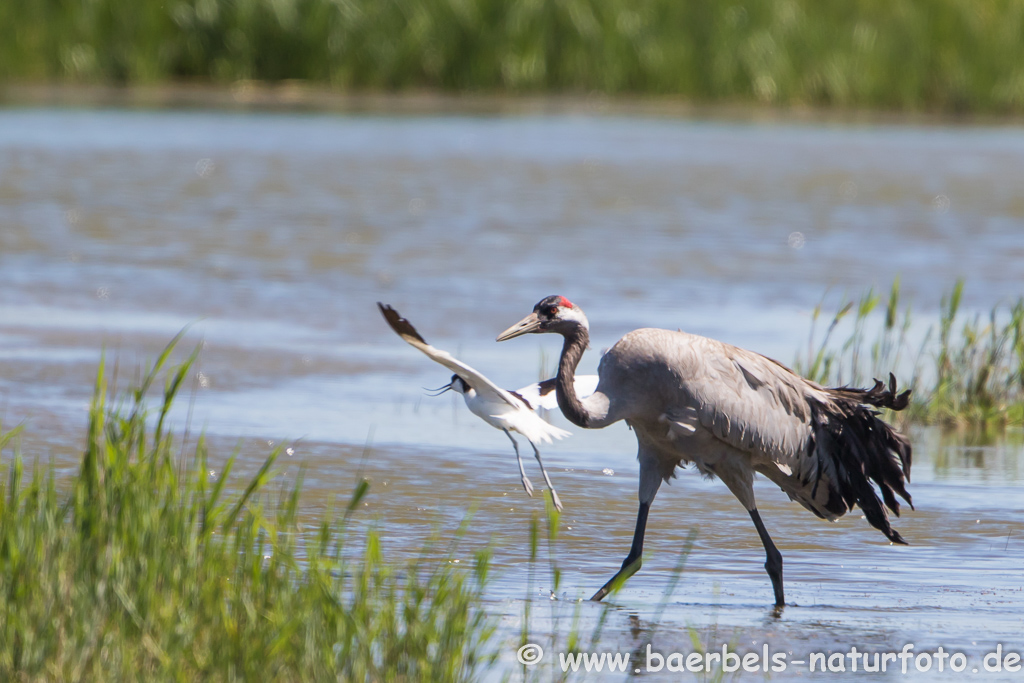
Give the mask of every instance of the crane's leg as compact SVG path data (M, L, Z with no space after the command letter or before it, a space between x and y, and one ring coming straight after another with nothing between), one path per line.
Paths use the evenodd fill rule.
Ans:
M741 455L731 454L726 450L725 457L721 457L713 465L705 462L704 467L722 480L745 508L753 521L766 552L766 561L764 566L772 582L777 610L784 607L783 576L782 569L783 565L782 557L765 528L756 506L753 488L753 471L745 457Z
M555 507L558 511L562 511L562 505L557 493L550 480L540 456L539 451L534 443L531 441L531 445L535 454L535 457L540 467L544 479L552 496L552 500Z
M749 512L766 552L767 558L764 566L772 582L777 607L783 607L785 603L783 587L783 564L782 557L769 535L756 508L751 508Z
M600 601L605 597L618 585L622 583L638 571L642 565L642 554L646 525L650 507L663 479L654 467L645 467L641 460L640 484L639 489L639 506L634 534L631 548L620 569L608 582L592 596L591 601Z
M508 437L511 440L514 447L521 476L522 483L527 494L532 497L533 495L533 486L526 474L517 443L508 430L503 428L502 430Z

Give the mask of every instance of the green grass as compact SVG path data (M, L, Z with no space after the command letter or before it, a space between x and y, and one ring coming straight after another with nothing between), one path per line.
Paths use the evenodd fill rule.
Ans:
M17 454L8 460L0 501L0 680L9 681L287 681L324 680L471 681L494 662L495 652L486 644L495 627L483 611L481 596L488 570L488 553L478 552L473 570L457 569L429 546L415 562L386 561L376 532L351 530L349 517L369 488L360 482L348 503L303 532L297 513L301 482L275 493L269 487L278 450L272 452L252 481L227 484L236 452L215 481L209 476L206 446L201 439L188 461L182 461L164 420L195 356L167 373L162 402L152 414L145 409L146 396L172 351L168 346L140 387L107 405L104 367L99 370L81 469L68 486L56 486L53 467L37 467L27 474ZM16 429L0 438L0 449L9 449L17 439Z
M959 112L1024 112L1024 0L738 0L727 2L684 0L161 0L6 0L0 4L0 81L60 81L106 83L157 83L183 79L229 83L242 79L301 79L343 89L429 89L495 92L556 92L675 95L699 102L737 102Z
M797 357L794 369L823 384L864 384L873 378L885 379L893 371L904 388L914 389L906 418L928 424L989 429L1024 424L1024 297L1009 305L993 307L987 314L964 315L960 309L964 285L960 280L942 300L939 321L915 336L910 305L901 309L899 280L894 281L884 308L880 297L872 289L858 300L841 302L820 342L815 341L815 328L823 310L820 305L815 309L807 352ZM842 324L848 332L845 340L838 342L833 337ZM912 346L910 338L921 339Z

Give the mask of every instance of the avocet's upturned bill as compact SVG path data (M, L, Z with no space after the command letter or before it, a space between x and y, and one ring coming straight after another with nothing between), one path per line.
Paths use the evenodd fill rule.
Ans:
M561 511L562 504L544 467L537 445L570 436L570 432L556 427L543 420L535 411L539 408L553 409L557 407L554 378L513 391L504 390L474 369L451 355L428 344L411 324L392 307L378 302L379 307L387 323L402 339L454 373L450 383L441 388L439 394L450 389L462 394L468 408L488 424L503 431L513 443L523 486L529 496L533 496L533 487L525 472L518 445L511 432L516 432L527 438L531 445L545 481L551 493L554 506ZM585 398L596 389L597 376L580 376L574 385L581 398Z

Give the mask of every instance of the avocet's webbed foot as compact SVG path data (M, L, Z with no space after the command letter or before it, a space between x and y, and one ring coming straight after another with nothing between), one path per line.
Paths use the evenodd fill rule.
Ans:
M521 479L524 489L528 496L532 497L533 495L534 488L530 480L524 474Z

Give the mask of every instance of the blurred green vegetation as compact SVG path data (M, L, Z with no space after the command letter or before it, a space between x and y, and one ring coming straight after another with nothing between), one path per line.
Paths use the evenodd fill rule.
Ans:
M337 512L302 526L297 515L300 482L272 496L268 486L278 451L273 451L251 482L227 485L234 457L213 477L202 440L187 460L164 428L166 414L195 357L167 373L163 404L149 413L142 402L171 351L169 346L139 388L122 396L112 409L107 405L104 369L100 368L81 469L68 485L56 486L53 467L37 467L27 479L19 456L9 459L0 492L0 681L301 681L305 680L470 681L494 664L495 650L486 644L495 627L484 611L482 592L488 569L488 553L478 552L473 569L460 569L445 558L450 541L426 547L419 559L409 562L386 561L375 531L353 532L348 522L368 489L365 479ZM0 451L9 445L16 432L0 433Z
M0 5L0 81L154 84L175 80L214 81L303 79L341 89L438 89L448 91L674 94L698 102L737 102L959 112L1024 112L1024 0L594 0L4 0Z

